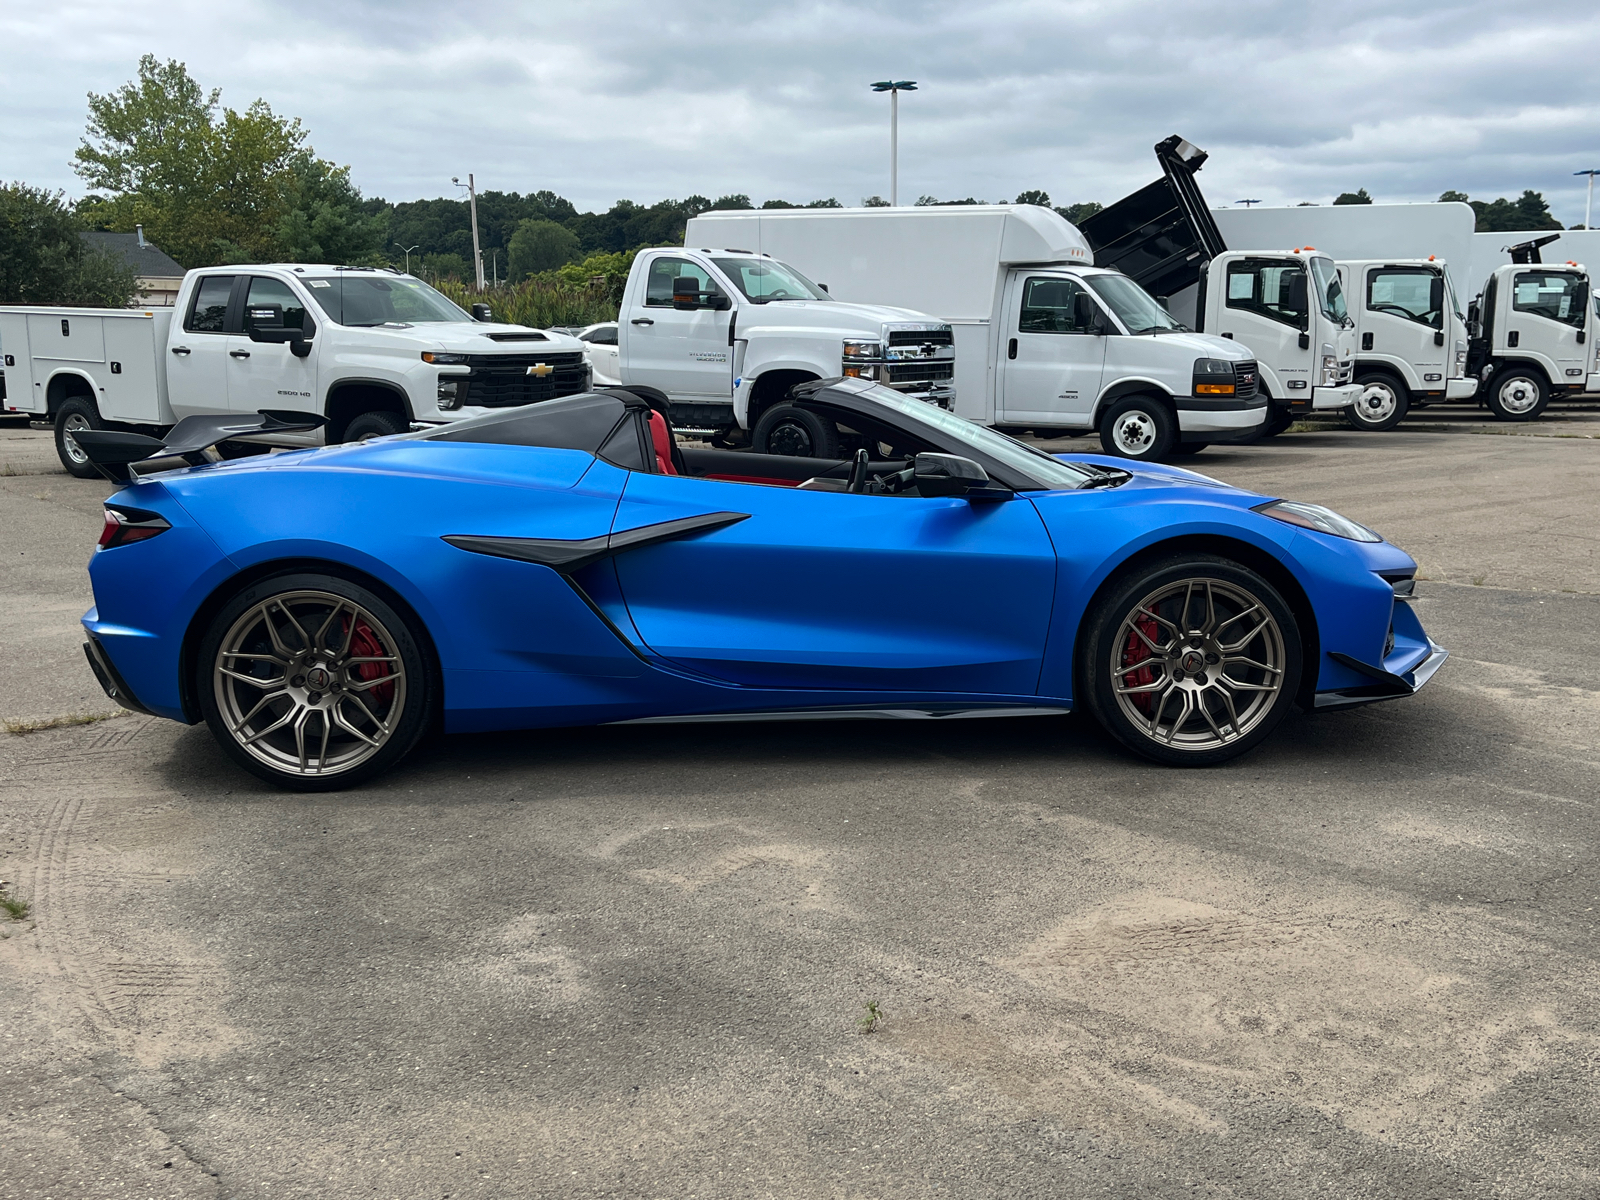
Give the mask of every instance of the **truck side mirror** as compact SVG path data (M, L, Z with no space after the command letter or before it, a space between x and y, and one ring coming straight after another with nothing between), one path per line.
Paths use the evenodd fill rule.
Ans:
M709 296L706 300L706 305L710 308L717 311L725 311L731 308L732 304L731 299L725 294L718 293Z
M1097 336L1105 334L1106 324L1101 311L1087 293L1079 292L1074 296L1074 322L1081 331Z
M975 488L987 488L989 477L981 465L964 457L940 453L924 452L915 456L913 467L913 481L922 497L960 496Z
M311 338L315 332L315 327L308 314L302 317L305 327L289 326L283 323L282 306L277 304L253 304L247 306L245 316L247 334L252 342L270 344L288 344L293 355L300 358L306 358L311 352Z
M491 305L480 302L472 305L470 310L473 320L485 323L493 322Z
M674 277L673 282L673 307L678 310L692 310L698 308L700 299L699 281L692 277Z

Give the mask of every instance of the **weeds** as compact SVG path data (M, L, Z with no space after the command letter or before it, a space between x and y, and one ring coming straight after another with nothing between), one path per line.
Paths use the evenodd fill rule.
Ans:
M22 735L50 729L90 724L123 715L124 711L120 709L112 712L67 714L44 718L2 719L0 724L6 732L15 735Z
M867 1001L863 1006L866 1015L856 1021L860 1032L864 1034L871 1034L875 1031L879 1022L884 1018L878 1000Z
M1482 586L1487 578L1487 575L1482 573L1471 576L1471 584L1474 586Z
M12 921L22 921L28 917L31 909L30 901L12 895L7 889L6 881L0 881L0 907Z

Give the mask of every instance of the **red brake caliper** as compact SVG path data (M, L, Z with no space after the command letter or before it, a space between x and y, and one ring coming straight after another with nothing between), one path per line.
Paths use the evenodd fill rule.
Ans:
M1124 686L1130 687L1147 685L1156 681L1155 669L1148 665L1140 665L1153 656L1146 642L1134 633L1130 631L1122 658L1122 666L1135 668L1122 676ZM1137 629L1154 645L1158 636L1158 627L1154 617L1140 616L1134 623ZM1148 714L1151 709L1153 693L1139 693L1131 698L1136 707Z
M350 652L352 657L382 656L384 652L382 645L365 621L358 621L351 639ZM381 662L364 662L356 665L354 674L363 681L370 681L393 673L389 664ZM370 689L369 693L380 705L387 705L393 697L394 681L387 681Z

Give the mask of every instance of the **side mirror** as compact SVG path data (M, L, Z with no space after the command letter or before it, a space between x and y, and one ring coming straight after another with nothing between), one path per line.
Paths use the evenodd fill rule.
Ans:
M493 321L491 306L486 303L474 303L471 307L471 314L474 320L480 322L487 323Z
M959 456L940 453L924 452L915 456L913 467L913 481L922 497L962 496L974 489L988 489L989 478L984 468L972 460Z
M707 297L706 304L712 309L718 311L726 311L732 307L731 299L727 295L719 293Z
M699 281L692 277L675 277L673 281L673 307L678 310L692 310L698 308L700 300Z
M1092 299L1086 293L1078 292L1074 298L1074 311L1075 323L1081 331L1097 336L1102 335L1107 331L1102 313Z
M283 323L282 305L276 304L247 305L245 317L247 334L252 342L270 344L289 344L291 353L300 358L308 357L311 349L310 337L314 334L315 328L308 315L302 318L310 328L287 326Z

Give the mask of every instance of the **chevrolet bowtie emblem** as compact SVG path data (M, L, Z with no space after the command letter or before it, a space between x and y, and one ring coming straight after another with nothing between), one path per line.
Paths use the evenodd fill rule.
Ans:
M544 363L539 363L529 366L526 370L526 374L543 378L551 373L556 369Z

